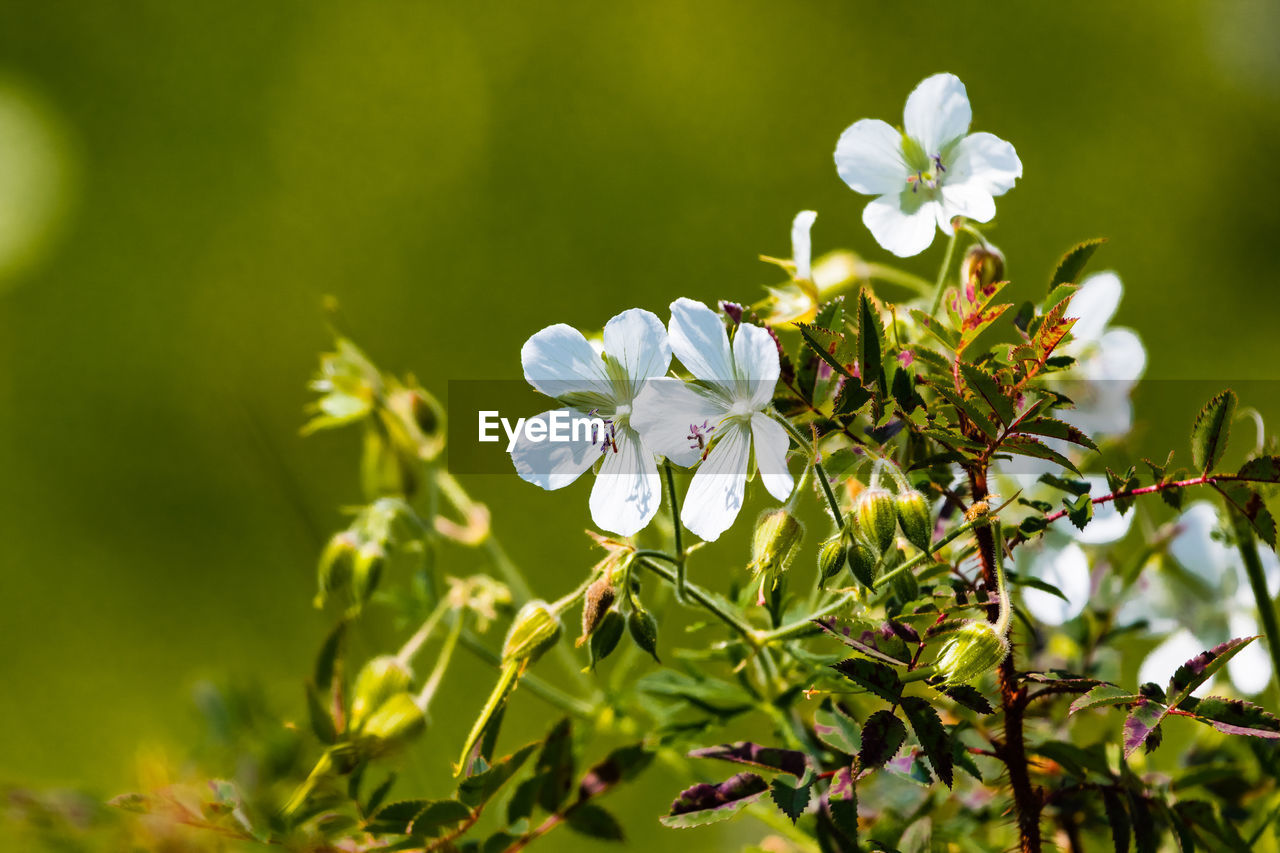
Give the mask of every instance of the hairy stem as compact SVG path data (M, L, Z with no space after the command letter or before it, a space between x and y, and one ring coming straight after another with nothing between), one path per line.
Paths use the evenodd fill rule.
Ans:
M687 603L685 591L686 581L686 555L683 545L681 513L675 486L674 472L670 460L664 460L663 467L672 515L673 537L676 558L675 567L676 578L675 587L675 596L677 601L682 604Z
M943 294L945 290L947 275L949 271L957 242L959 230L954 228L950 237L947 246L934 288L934 297L929 316L936 316L941 305Z
M755 630L750 624L715 600L711 593L692 583L686 583L686 593L688 597L733 629L753 646ZM675 572L646 558L639 558L635 562L674 585L677 579Z
M1040 815L1043 805L1042 795L1031 783L1024 738L1023 721L1026 699L1026 687L1019 685L1014 652L1010 651L997 670L1005 728L1005 741L997 751L1008 769L1020 839L1019 853L1041 853ZM997 557L997 549L1004 549L1004 543L996 541L995 530L982 519L983 523L974 531L978 541L984 581L988 589L1003 590L1001 565L1002 555ZM985 500L989 495L985 466L968 470L974 502ZM989 619L998 621L1006 605L1003 600L989 608Z

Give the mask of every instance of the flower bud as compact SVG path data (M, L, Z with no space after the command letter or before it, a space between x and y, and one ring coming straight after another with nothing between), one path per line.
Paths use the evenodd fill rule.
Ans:
M622 635L626 621L622 615L616 611L610 610L605 613L595 631L591 634L589 646L589 665L587 670L594 670L596 665L614 651Z
M875 571L878 560L878 556L871 545L860 536L854 536L846 552L846 557L851 573L856 580L868 588L873 588L875 581Z
M520 661L533 661L554 644L558 638L561 628L558 618L551 610L547 602L540 600L532 600L525 604L517 614L512 623L505 640L502 655L502 664Z
M315 601L316 607L322 607L331 597L349 592L351 587L355 557L358 550L357 540L350 531L344 530L334 535L325 546L318 563L318 584L319 590Z
M615 591L607 576L600 578L589 586L584 597L582 617L582 633L575 645L580 647L593 635L605 617L609 613L616 596Z
M763 514L758 520L753 538L751 567L755 572L775 581L788 566L803 537L803 527L786 509L777 509Z
M392 695L370 714L362 729L362 741L370 751L371 757L391 751L413 739L425 729L426 721L424 713L408 692L401 692Z
M629 632L639 648L652 656L655 661L660 663L656 650L656 646L658 635L658 627L656 618L647 610L635 609L629 615L627 621Z
M820 583L824 583L839 573L844 566L846 559L846 547L843 535L837 534L823 542L820 548L818 556L818 567Z
M961 281L967 285L971 284L975 287L982 287L1004 280L1005 263L1003 254L992 245L973 244L965 254L961 268Z
M413 674L409 667L402 663L394 655L383 655L371 659L362 667L355 681L351 711L351 728L359 729L370 715L377 710L391 697L408 689L412 681Z
M898 495L895 500L895 505L898 521L905 536L911 544L922 551L928 551L931 543L932 533L932 522L927 500L919 491L911 490Z
M998 634L992 625L983 621L970 621L965 624L945 642L934 664L948 686L967 683L996 668L1010 652L1008 641Z
M357 603L362 604L369 600L378 585L386 557L386 552L379 543L371 541L361 545L354 557L352 568L352 584Z
M431 395L420 388L411 387L397 389L388 396L388 408L398 416L403 424L404 436L412 445L409 449L412 454L427 461L436 458L443 449L445 441L444 412L438 401Z
M862 491L854 508L857 522L864 536L882 552L888 549L892 543L895 535L897 520L897 514L892 494L886 489L875 487Z

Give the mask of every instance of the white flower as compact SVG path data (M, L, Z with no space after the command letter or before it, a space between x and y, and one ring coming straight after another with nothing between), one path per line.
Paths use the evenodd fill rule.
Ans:
M805 210L797 214L793 221L791 235L793 254L793 261L795 266L794 277L799 280L811 280L811 238L810 231L816 219L817 213L811 210Z
M781 501L792 491L793 479L785 463L790 439L783 427L767 414L781 367L775 342L765 329L749 324L739 324L731 345L721 319L702 303L682 298L672 303L669 334L672 351L697 381L696 385L672 379L649 381L637 400L632 422L653 450L685 468L700 463L680 510L685 528L710 542L731 526L742 506L753 441L757 467L767 490Z
M603 457L590 498L591 519L600 528L627 537L647 526L661 504L661 486L653 454L631 423L635 400L646 380L663 375L670 365L671 348L661 321L651 312L632 308L613 317L604 328L602 353L597 351L577 330L562 323L544 328L527 340L520 352L526 380L538 390L568 405L560 410L572 418L605 418L608 435L602 440L582 434L576 442L531 441L526 430L520 432L510 452L520 477L547 490L566 487ZM554 412L548 411L529 420L549 423Z
M1123 285L1115 272L1103 272L1087 277L1072 298L1065 316L1077 319L1071 330L1072 339L1062 347L1061 354L1076 358L1076 364L1062 376L1066 380L1075 380L1067 391L1077 408L1062 411L1061 418L1095 437L1125 435L1132 426L1132 407L1128 396L1145 371L1146 353L1140 338L1132 329L1108 326L1123 295Z
M951 220L959 215L983 223L995 215L994 197L1008 191L1022 174L1022 166L1012 145L988 133L967 134L971 119L971 109L963 83L952 74L937 74L921 82L908 98L904 114L905 134L883 121L863 118L844 131L836 147L835 161L840 177L856 192L879 196L865 207L862 220L882 247L901 258L919 254L933 242L935 224L950 236L953 232Z
M1028 586L1021 589L1022 602L1035 618L1047 625L1058 626L1080 615L1088 603L1092 590L1089 560L1080 545L1060 535L1051 532L1045 534L1043 543L1038 547L1023 546L1015 551L1015 564L1018 572L1041 580L1058 588L1066 598Z

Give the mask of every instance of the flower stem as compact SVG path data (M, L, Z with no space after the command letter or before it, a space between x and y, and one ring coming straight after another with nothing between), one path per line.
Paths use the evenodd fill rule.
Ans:
M990 524L994 545L993 553L999 602L999 611L995 627L997 634L1003 638L1007 636L1012 614L1011 602L1008 592L1004 564L1004 557L1005 545L1001 525L998 519L992 518Z
M940 307L947 279L958 237L958 229L954 229L949 239L941 267L939 271L935 285L933 302L930 312L930 316L936 316Z
M397 654L397 661L402 665L406 666L410 664L423 645L433 632L449 608L448 601L442 599L432 611L415 634L405 643Z
M692 583L686 583L686 594L692 600L732 628L754 646L753 637L756 631L751 625L716 601L711 593ZM675 572L646 558L636 559L636 563L674 585L677 581Z
M843 531L844 525L844 519L838 501L825 471L815 454L813 462L813 468L838 528Z
M1265 572L1258 554L1256 539L1248 521L1242 514L1233 509L1229 510L1237 543L1249 580L1265 636L1265 640L1272 662L1272 690L1280 690L1280 636L1274 604L1268 591Z
M687 604L685 592L686 582L686 557L682 537L682 524L679 504L675 486L674 472L670 460L664 460L663 467L669 498L672 515L674 545L676 554L675 567L676 581L674 586L676 600L681 604Z
M813 622L838 611L858 597L860 591L850 591L801 619L769 631L755 631L753 639L755 644L762 646L810 633L816 630ZM928 553L922 552L910 558L896 568L879 579L880 584L912 569L929 559L932 553L971 529L978 523L987 524L986 518L959 525L938 541Z
M464 623L465 611L460 609L456 614L450 630L439 652L436 663L428 679L425 683L417 698L417 704L425 715L443 677L458 643Z
M552 705L566 712L582 718L592 718L595 714L595 708L589 704L568 694L546 682L531 673L526 672L521 682L528 692L537 696ZM462 646L486 663L496 668L501 668L501 660L499 655L487 647L469 630L463 629L460 641Z

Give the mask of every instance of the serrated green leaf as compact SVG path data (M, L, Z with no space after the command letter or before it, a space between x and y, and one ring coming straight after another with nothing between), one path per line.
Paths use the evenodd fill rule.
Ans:
M741 741L736 743L696 749L688 752L688 757L716 759L759 767L774 771L781 771L790 774L798 779L805 774L808 764L804 753L794 750L763 746L747 741Z
M1069 708L1069 716L1087 709L1135 703L1140 697L1126 689L1113 684L1102 683L1096 686L1072 702Z
M861 383L866 387L877 387L883 392L886 386L883 370L882 355L884 348L884 331L877 313L872 304L867 290L863 289L859 295L858 356L858 362L861 374Z
M1046 445L1037 439L1027 436L1017 435L1008 438L1000 444L999 451L1051 461L1079 475L1079 471L1071 460Z
M806 773L804 778L794 785L789 783L781 777L776 777L772 780L770 788L770 796L774 803L794 824L807 807L811 797L813 781L812 773Z
M852 756L857 754L861 746L861 734L855 721L833 704L827 703L815 713L814 724L815 735L834 751Z
M1067 510L1068 518L1077 529L1082 530L1092 520L1094 507L1091 497L1087 494L1079 497L1074 500L1064 500L1064 506Z
M893 758L901 747L906 737L906 726L889 710L879 710L869 716L861 731L861 748L859 754L860 767L880 767Z
M540 745L538 741L522 747L515 752L495 762L485 770L463 780L458 787L456 798L468 806L475 807L483 805L514 775Z
M1120 796L1114 789L1103 787L1101 791L1104 807L1104 811L1110 830L1115 853L1128 853L1130 847L1131 825L1128 813Z
M902 686L897 674L888 666L880 662L859 658L850 658L835 664L832 668L859 686L890 702L896 702L901 696Z
M1021 421L1015 429L1019 433L1037 435L1060 439L1097 451L1097 445L1087 434L1077 428L1058 419L1047 417L1037 417Z
M1249 487L1239 483L1220 483L1215 486L1234 516L1245 520L1256 535L1275 550L1277 540L1276 523L1262 496Z
M1117 474L1110 468L1105 468L1109 491L1118 496L1113 500L1117 510L1123 516L1132 506L1135 499L1131 496L1122 496L1121 493L1131 491L1139 487L1139 480L1136 474L1136 466L1131 466L1123 476Z
M569 828L585 836L600 840L621 842L625 840L625 835L621 825L615 817L605 809L595 803L581 803L571 808L566 815L566 822Z
M901 706L924 753L937 776L949 788L953 786L953 765L950 738L937 713L927 700L919 697L904 697L901 701Z
M1197 688L1216 674L1229 660L1255 640L1257 635L1229 640L1199 654L1181 665L1172 676L1169 688L1169 705L1175 708Z
M1092 255L1100 246L1107 241L1103 238L1096 238L1081 242L1066 252L1060 260L1051 278L1049 287L1051 291L1057 286L1065 284L1079 284L1079 279Z
M981 368L971 364L961 363L959 368L966 385L977 395L1006 427L1014 421L1014 403L1005 393L994 377Z
M549 813L555 812L566 799L572 787L575 765L572 749L571 721L565 716L553 727L544 742L535 766L535 774L543 779L543 784L538 793L538 804Z
M740 773L717 785L706 783L697 784L683 791L673 803L669 814L660 819L661 823L670 828L687 828L705 825L726 820L751 803L759 799L769 791L769 786L763 778L753 773Z
M1211 399L1198 415L1193 426L1191 437L1193 466L1205 473L1209 473L1220 459L1228 441L1230 428L1237 405L1237 398L1233 391L1227 389Z
M1264 456L1251 459L1245 462L1236 475L1238 479L1256 482L1271 483L1280 483L1280 456Z

